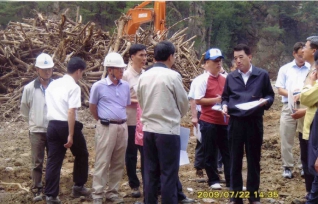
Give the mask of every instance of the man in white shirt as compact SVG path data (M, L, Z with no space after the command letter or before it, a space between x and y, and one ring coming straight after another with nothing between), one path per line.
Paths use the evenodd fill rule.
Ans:
M137 155L137 151L138 149L142 158L143 154L142 146L135 144L135 140L136 126L137 121L136 117L137 113L137 97L135 89L137 85L138 80L142 73L147 60L146 46L141 44L134 44L129 48L129 53L131 64L124 73L123 79L129 83L130 91L131 105L127 106L126 110L127 112L128 137L128 143L125 157L126 169L130 188L132 189L131 196L137 198L141 196L139 188L140 186L140 182L138 178L136 173ZM143 169L141 169L142 175L143 178ZM143 158L140 159L143 161Z
M43 200L42 187L43 189L42 180L42 174L45 151L47 148L46 135L48 122L46 116L47 118L47 111L45 99L45 91L52 80L51 78L52 76L54 64L51 56L45 53L41 53L36 59L35 67L37 71L38 77L34 80L25 86L23 92L21 101L21 105L20 109L22 114L26 119L29 125L29 136L31 147L31 153L32 169L31 173L32 179L32 185L31 190L34 194L33 202L35 202Z
M75 158L74 162L73 175L74 186L72 188L72 196L75 197L86 196L90 195L89 190L84 187L88 177L88 154L85 137L82 133L83 124L77 121L77 110L81 105L81 90L77 83L82 77L83 72L86 67L86 63L79 57L72 57L67 66L67 73L63 77L52 82L48 88L45 97L48 111L47 116L49 122L47 131L48 155L45 180L46 180L45 192L47 204L52 204L61 203L58 197L59 191L60 174L63 161L67 149L70 148Z
M201 114L201 106L196 104L194 99L195 95L195 90L198 83L208 77L207 71L203 71L205 72L193 79L193 80L191 84L190 89L188 96L189 102L190 100L191 113L192 119L191 119L193 126L197 128L197 131L201 131L198 128L198 124L200 123L199 119ZM203 178L204 160L204 154L203 147L200 141L198 139L197 142L195 149L195 157L194 166L196 170L196 175L201 178L200 179L197 181L201 183L201 179L205 182L207 180Z
M297 120L293 119L291 115L293 114L292 109L296 109L295 104L289 104L288 101L289 92L292 93L300 92L303 86L305 80L310 68L310 64L306 63L303 57L302 49L305 44L301 42L297 42L293 48L293 52L294 60L291 62L286 64L280 68L275 86L277 87L279 93L282 97L282 101L283 105L280 120L280 129L281 147L281 151L283 166L284 170L282 174L284 178L289 178L289 179L293 177L292 173L292 169L294 165L294 161L293 157L292 150L294 143L294 138L297 126Z

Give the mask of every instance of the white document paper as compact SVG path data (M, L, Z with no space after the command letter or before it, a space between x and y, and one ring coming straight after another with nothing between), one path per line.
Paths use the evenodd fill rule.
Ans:
M196 125L198 126L193 128L193 133L194 135L200 143L202 143L202 139L200 129L200 124L198 124Z
M245 110L249 110L254 108L258 106L265 101L269 100L267 99L265 99L261 101L255 101L244 103L239 104L235 105L238 109Z
M190 163L188 155L186 149L187 151L187 147L189 139L190 133L190 129L188 128L180 127L180 160L179 165L183 165L188 164Z
M186 151L181 150L180 153L180 157L179 166L189 164L190 163L188 155Z
M212 110L221 111L222 113L222 109L221 104L214 104L216 105L212 106Z

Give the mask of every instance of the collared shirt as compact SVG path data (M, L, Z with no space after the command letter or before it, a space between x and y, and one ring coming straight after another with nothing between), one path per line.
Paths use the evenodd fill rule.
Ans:
M195 91L197 86L200 82L201 81L206 81L207 77L208 79L208 75L205 71L204 73L198 76L194 79L193 80L191 84L190 89L188 95L188 99L193 99L194 101L195 97ZM201 112L201 105L196 105L196 110Z
M118 120L122 120L127 119L126 110L126 106L130 104L130 93L129 86L128 82L122 80L121 79L117 85L113 84L109 77L100 80L93 84L90 94L90 98L89 103L97 105L97 109L98 117L103 119Z
M275 95L269 78L268 72L263 69L253 66L252 72L246 84L244 82L240 73L236 70L232 72L227 76L222 97L222 105L228 105L228 113L232 118L232 116L239 117L258 117L263 116L264 110L268 110L271 106L274 100ZM236 105L242 103L260 100L261 98L269 100L267 102L264 106L255 108L248 110L242 110L237 108Z
M221 96L223 91L226 78L223 75L219 74L216 76L209 74L209 77L199 83L198 84L195 91L195 99L198 100L204 98L216 98L217 96ZM211 104L213 105L203 105L201 106L202 110L200 118L200 120L213 124L223 125L227 125L228 121L229 120L224 121L224 117L222 113L220 111L212 110L212 107L216 104Z
M250 65L250 67L249 71L248 71L245 73L244 74L241 70L237 69L238 71L241 75L244 81L245 85L247 84L247 81L250 76L252 72L252 65Z
M50 85L46 90L45 98L46 100L48 112L47 117L49 121L51 120L68 121L68 110L73 108L77 108L81 107L81 90L79 86L71 76L66 73L63 77L53 81ZM75 117L77 121L77 111L75 113L76 115Z
M143 71L142 69L140 73L139 73L135 71L135 70L132 66L128 66L127 71L126 69L124 73L122 79L128 82L129 83L130 93L130 98L133 99L137 99L136 91L135 90L137 86L138 80ZM127 125L130 126L136 126L137 121L136 120L137 107L137 103L132 103L132 104L127 106L126 110L127 114Z
M45 100L45 95L44 88L41 84L39 80L39 78L37 78L25 86L23 92L21 102L20 110L22 114L26 119L29 124L29 128L30 132L46 132L47 130L48 123L47 116L47 106ZM53 81L50 79L49 84Z
M306 62L303 67L298 67L294 59L292 62L286 64L280 68L278 74L276 82L275 87L280 88L286 89L288 91L292 91L292 93L295 89L301 90L304 84L304 82L308 73L310 69L310 65ZM282 96L282 100L283 104L288 102L288 97L284 96Z
M180 135L180 125L181 119L187 112L189 107L188 102L187 95L183 87L182 79L180 74L168 68L162 63L156 63L154 66L140 76L137 87L137 95L140 106L142 110L142 115L141 120L143 124L143 131L144 131L162 134L176 135Z

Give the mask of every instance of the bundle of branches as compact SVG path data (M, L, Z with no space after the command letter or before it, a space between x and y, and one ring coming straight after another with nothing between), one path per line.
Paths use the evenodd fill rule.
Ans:
M88 67L83 75L83 79L79 81L82 91L83 104L88 106L89 92L92 84L105 76L106 72L102 64L103 60L107 53L112 51L120 53L128 64L128 51L132 43L141 43L146 45L149 56L147 61L152 62L154 45L161 40L170 40L176 47L177 53L175 65L172 67L182 75L185 89L188 90L192 79L200 73L200 63L196 56L193 46L192 38L185 41L185 34L186 28L174 34L171 38L167 39L168 30L160 35L155 33L151 30L141 30L135 37L122 35L124 26L129 17L123 15L117 22L117 29L112 36L109 33L96 28L94 23L90 22L83 24L79 15L74 22L66 16L68 9L61 16L59 20L49 19L40 13L36 12L36 17L31 19L23 19L23 23L17 22L10 22L5 30L0 31L0 102L1 104L0 113L2 117L9 117L12 112L18 109L24 85L35 79L37 76L34 65L36 56L43 52L50 54L53 58L55 65L54 67L53 78L57 78L63 76L66 71L66 65L70 58L74 56L81 56L86 62Z

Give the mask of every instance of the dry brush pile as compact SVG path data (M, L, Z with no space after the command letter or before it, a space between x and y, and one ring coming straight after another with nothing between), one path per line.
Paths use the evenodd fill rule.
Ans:
M176 47L176 61L173 69L177 70L182 76L185 89L188 91L192 79L202 71L200 67L200 61L197 57L193 47L195 36L185 41L187 28L174 33L170 38L167 38L169 30L159 35L150 30L146 30L140 29L136 36L124 36L122 31L124 26L128 19L125 15L116 21L117 30L111 35L109 33L97 28L93 22L83 24L78 14L75 21L67 17L67 9L60 17L60 19L49 19L40 13L36 12L36 17L29 19L23 19L22 22L10 22L5 30L0 31L0 117L6 118L10 118L12 113L18 110L24 85L25 85L37 77L34 65L36 56L42 52L48 53L52 56L55 63L53 77L56 78L63 76L66 71L66 64L72 56L80 56L87 62L87 69L83 75L83 79L79 81L82 91L83 104L88 106L89 92L92 84L104 77L106 73L102 64L104 58L108 52L114 51L119 53L124 57L125 62L129 62L128 51L132 43L141 43L147 45L148 61L151 65L153 61L153 49L155 44L162 40L170 40Z

